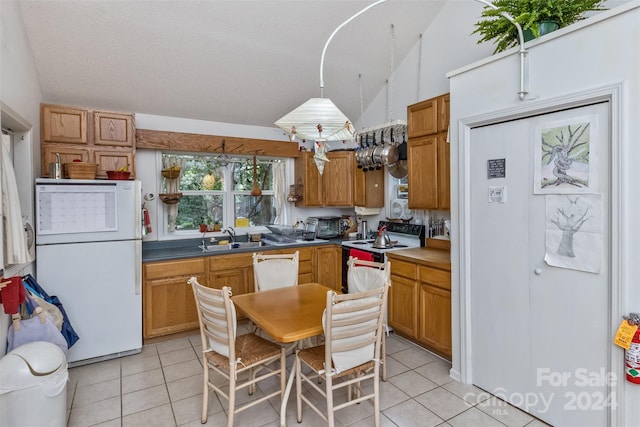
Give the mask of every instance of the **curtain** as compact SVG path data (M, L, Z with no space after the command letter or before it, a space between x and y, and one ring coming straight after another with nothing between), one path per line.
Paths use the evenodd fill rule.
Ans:
M274 196L276 215L274 222L276 224L285 224L286 222L285 204L286 204L287 193L285 175L285 171L286 167L284 162L273 162L274 184Z
M15 174L12 161L10 157L10 137L2 133L2 142L0 167L1 171L0 178L0 184L2 196L2 209L4 233L4 265L26 264L33 260L29 252L24 226L22 222L22 216Z

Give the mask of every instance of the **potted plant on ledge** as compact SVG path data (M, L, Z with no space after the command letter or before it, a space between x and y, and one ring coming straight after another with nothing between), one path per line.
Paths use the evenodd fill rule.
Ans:
M522 28L526 42L527 41L576 22L585 18L585 13L591 11L598 11L605 10L602 6L603 0L496 0L492 1L497 10L486 5L481 15L482 19L475 23L476 28L472 33L481 35L478 44L492 40L496 45L494 53L501 52L519 44L518 34L515 25L500 14L508 13Z

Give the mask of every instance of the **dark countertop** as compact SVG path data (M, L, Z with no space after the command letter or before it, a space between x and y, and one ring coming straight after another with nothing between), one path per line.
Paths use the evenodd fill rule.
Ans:
M251 247L205 252L204 253L200 247L202 239L189 239L165 241L144 242L142 246L142 263L149 262L202 257L228 255L238 253L242 253L275 250L285 248L299 248L311 246L318 246L332 244L340 245L343 239L337 238L328 240L318 239L304 243L275 244L265 244L259 247Z
M391 251L387 252L387 256L393 263L393 259L397 259L415 263L429 267L431 267L451 271L450 252L446 250L429 248L430 247L423 247L419 248L414 248Z

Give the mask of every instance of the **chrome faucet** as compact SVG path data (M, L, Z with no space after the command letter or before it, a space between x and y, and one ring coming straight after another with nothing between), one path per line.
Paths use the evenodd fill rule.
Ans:
M236 241L236 233L233 227L226 227L224 231L223 229L223 233L227 233L230 237L231 241L234 242Z

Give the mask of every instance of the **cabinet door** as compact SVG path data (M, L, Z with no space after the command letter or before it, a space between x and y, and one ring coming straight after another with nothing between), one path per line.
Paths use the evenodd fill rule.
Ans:
M438 103L437 98L434 98L416 103L407 107L408 131L408 138L413 138L438 133Z
M438 107L437 106L438 122L437 126L438 128L438 132L448 132L449 123L450 99L450 94L448 93L437 97Z
M131 178L135 178L134 169L134 153L129 149L115 149L110 150L102 147L101 149L94 151L94 162L98 164L97 177L107 177L106 171L112 170L116 170L124 166L128 166L128 169L131 173Z
M447 137L447 133L440 133L437 137L437 161L438 165L437 172L437 191L438 209L450 209L450 144L446 141Z
M316 248L317 272L316 282L340 292L342 288L342 276L341 272L342 266L341 260L342 252L340 247L330 246Z
M61 144L57 144L43 143L41 149L41 176L49 176L49 164L56 161L56 153L60 155L61 163L63 164L72 162L75 160L79 160L83 162L88 162L92 160L90 151L80 146Z
M94 134L93 141L95 145L121 146L128 147L134 147L135 139L134 115L118 113L98 111L94 111L93 115L94 119Z
M364 172L356 166L354 169L354 193L355 191L354 202L355 206L375 208L376 207L384 207L384 197L385 193L384 188L384 169Z
M417 288L417 283L413 280L392 274L391 277L392 286L390 287L388 308L389 312L389 325L398 332L410 338L417 338L417 303L418 299Z
M224 286L230 286L234 295L238 295L254 291L252 260L252 253L237 254L218 256L213 256L208 258L208 279L212 287L220 289Z
M221 270L210 272L208 276L212 288L221 289L226 286L230 287L233 295L237 295L247 293L246 278L246 269L231 269L227 270Z
M145 264L143 270L144 279L143 302L143 320L144 338L150 338L195 329L199 327L195 302L192 289L187 280L192 276L196 276L200 284L207 286L207 281L204 272L204 259L170 261Z
M41 140L44 142L53 142L79 144L88 144L88 111L84 109L55 105L51 105L41 104Z
M354 206L354 185L355 153L352 151L342 151L338 152L331 152L326 155L330 161L325 163L322 179L324 206L334 206L349 207Z
M437 180L438 174L438 139L436 135L410 139L408 142L408 176L409 184L408 207L411 209L434 209L438 208Z
M307 152L302 152L295 162L295 167L296 185L302 196L302 200L295 203L297 207L323 206L322 189L322 176L320 175L313 158L313 153Z
M305 283L309 283L313 282L314 258L315 248L299 248L299 258L298 281L299 284Z
M419 313L418 340L437 353L451 361L451 298L450 291L426 284L422 283L420 286L419 305Z

